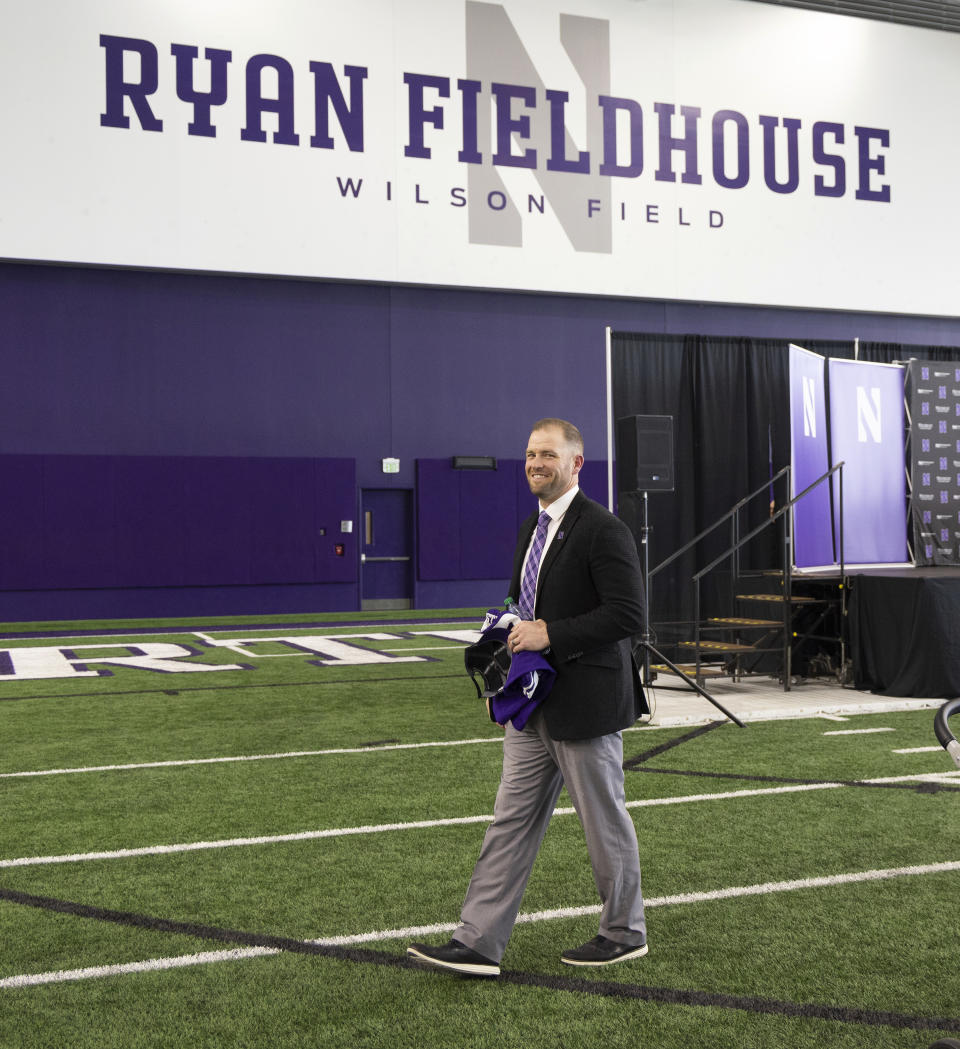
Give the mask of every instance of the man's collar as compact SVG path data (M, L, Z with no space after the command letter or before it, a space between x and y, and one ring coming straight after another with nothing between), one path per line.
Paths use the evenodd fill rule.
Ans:
M553 520L556 520L564 514L579 491L579 487L576 483L565 493L546 507L541 507L541 510L545 510Z

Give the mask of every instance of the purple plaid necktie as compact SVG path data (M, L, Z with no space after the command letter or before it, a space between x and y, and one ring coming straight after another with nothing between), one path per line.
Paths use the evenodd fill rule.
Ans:
M551 519L549 514L545 511L541 511L530 552L525 565L521 588L519 606L521 617L526 620L533 620L538 572L540 562L546 540L548 526Z

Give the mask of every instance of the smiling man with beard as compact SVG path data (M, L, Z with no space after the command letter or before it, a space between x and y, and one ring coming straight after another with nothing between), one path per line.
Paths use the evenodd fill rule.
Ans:
M643 631L643 579L634 539L624 523L579 491L578 476L583 464L583 442L578 428L563 420L550 418L535 423L526 450L526 478L540 508L522 525L514 558L511 594L519 593L521 618L508 635L509 652L540 651L557 672L552 690L521 731L505 725L503 771L492 822L487 830L461 912L461 924L450 941L439 947L411 943L407 954L420 963L468 975L495 976L517 917L526 883L561 790L565 785L584 829L595 882L602 904L598 936L579 947L562 952L561 961L568 965L600 966L641 957L648 952L636 831L625 805L621 731L647 711L630 639Z

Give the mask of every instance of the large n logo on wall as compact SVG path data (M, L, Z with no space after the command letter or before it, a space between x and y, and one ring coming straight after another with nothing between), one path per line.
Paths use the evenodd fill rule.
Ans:
M611 178L602 176L590 157L600 157L604 131L603 122L615 103L611 99L604 110L594 102L610 95L610 57L609 24L606 20L559 14L560 43L584 86L587 100L584 150L578 149L566 128L568 92L547 90L528 52L501 4L466 1L467 79L458 85L467 97L473 92L473 107L466 108L465 125L472 117L476 126L464 131L477 153L461 158L470 162L467 188L470 243L522 247L522 215L552 210L576 251L612 252ZM541 192L512 195L500 172L512 168L527 175L510 180L516 185L535 178ZM493 86L497 120L497 141L492 141L491 103L484 97L477 99L483 85ZM545 97L549 106L520 117L525 103L529 106L535 97ZM510 129L513 124L522 136L523 152L515 152Z

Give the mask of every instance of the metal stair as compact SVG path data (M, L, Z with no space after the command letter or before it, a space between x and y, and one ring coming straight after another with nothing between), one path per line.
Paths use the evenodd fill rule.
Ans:
M792 506L840 468L840 463L797 496L784 502L778 510L771 504L769 520L741 536L739 513L758 495L768 496L772 480L743 499L717 522L650 572L651 577L725 522L732 522L730 548L694 575L694 618L691 636L671 642L679 661L675 668L702 687L706 678L729 677L738 682L754 674L781 680L784 691L789 691L795 670L807 660L812 642L837 648L837 676L845 671L845 575L841 558L838 578L818 579L812 584L793 573ZM741 572L740 553L745 544L775 522L783 522L782 566L763 571ZM700 617L700 581L723 564L729 565L732 593L730 614ZM770 590L749 592L750 578L760 578ZM649 669L657 673L673 673L672 667L654 663ZM773 480L785 478L789 489L789 467L784 468ZM820 669L835 662L817 653ZM773 605L780 611L776 618L769 618Z
M786 663L784 648L788 643L791 649L790 666L797 666L798 647L811 639L809 632L797 629L798 611L824 605L823 600L807 595L791 594L790 613L785 635L785 620L734 615L707 617L700 625L698 639L677 641L675 648L689 660L691 654L695 657L689 671L696 678L698 662L701 677L729 676L737 682L757 671L756 664L765 658L775 664L768 671L780 678ZM737 594L734 599L739 603L784 606L783 595L770 593L752 594ZM714 632L724 635L716 638L703 636ZM749 656L757 657L750 666ZM816 640L825 640L825 636L818 636ZM751 634L760 635L749 640Z

